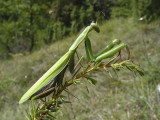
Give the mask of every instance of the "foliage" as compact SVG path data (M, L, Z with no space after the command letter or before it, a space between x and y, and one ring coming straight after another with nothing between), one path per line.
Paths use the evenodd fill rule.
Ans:
M159 0L114 0L115 2L115 7L112 8L112 17L120 17L118 16L128 17L132 16L136 19L138 19L142 17L145 21L150 21L154 19L157 19L159 17L160 11L159 7L160 3Z
M98 20L99 22L110 19L110 16L115 17L133 17L136 21L141 18L146 21L150 21L154 20L158 18L160 14L160 10L159 8L160 4L159 0L80 0L82 1L74 0L41 0L37 1L31 0L8 0L6 1L0 1L0 59L6 59L12 56L11 54L32 52L34 50L38 49L43 46L47 44L48 45L58 40L62 39L66 36L71 35L76 33L83 27L87 25L92 21Z
M48 0L44 2L43 0L36 2L32 0L16 0L14 1L11 0L7 1L1 1L0 14L0 27L1 25L0 32L0 49L2 49L2 51L0 51L0 54L7 53L17 53L27 51L32 51L33 47L38 46L44 38L43 34L42 34L49 18L49 14L46 12L51 3L51 0Z
M72 33L76 33L85 25L89 23L93 20L96 20L101 10L106 14L107 19L110 15L109 11L110 7L110 0L104 0L100 1L96 0L92 1L88 0L84 0L80 1L76 0L41 0L37 1L31 0L17 0L13 1L9 0L7 1L1 1L0 4L0 57L4 57L4 55L9 55L8 52L13 54L21 52L22 53L28 52L32 52L32 50L37 49L45 44L50 44ZM108 5L108 7L105 6Z

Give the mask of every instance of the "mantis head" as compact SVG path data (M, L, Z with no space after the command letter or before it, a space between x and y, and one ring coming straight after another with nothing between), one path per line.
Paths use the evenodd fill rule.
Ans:
M99 27L98 27L97 23L92 22L91 25L94 30L99 33L100 31Z

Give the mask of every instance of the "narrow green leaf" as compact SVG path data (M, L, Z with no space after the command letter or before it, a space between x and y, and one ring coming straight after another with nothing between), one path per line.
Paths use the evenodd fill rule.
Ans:
M25 112L29 120L33 120L32 119L31 115L26 111L28 110L25 110Z
M106 67L104 67L104 70L108 73L111 78L113 78L113 77L109 70L108 71Z
M94 78L87 77L87 79L89 82L90 83L94 85L97 83L97 80L93 79Z

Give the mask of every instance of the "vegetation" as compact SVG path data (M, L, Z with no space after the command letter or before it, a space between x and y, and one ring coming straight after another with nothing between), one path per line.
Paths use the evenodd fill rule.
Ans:
M87 0L81 0L83 1L75 0L41 0L37 1L31 0L17 0L13 1L9 0L7 1L1 1L0 4L0 41L0 58L6 58L10 53L14 54L15 53L21 53L32 52L32 50L37 49L45 44L50 44L72 33L76 33L84 26L92 21L97 19L99 14L101 10L106 9L104 12L107 19L109 16L109 12L110 4L108 0L104 0L103 2L98 2L98 0L91 1ZM108 3L108 7L106 6Z
M76 0L40 0L36 1L32 0L9 0L5 1L0 1L0 59L4 59L8 58L12 56L12 54L19 53L27 54L29 52L36 50L45 45L48 45L58 40L60 40L69 35L72 35L76 33L83 27L87 25L92 21L96 21L98 19L99 23L104 20L108 20L112 17L134 17L137 21L141 16L146 21L150 21L158 18L160 14L159 8L160 4L159 0L116 0L80 0L82 1Z
M160 55L159 45L160 45L159 37L160 27L157 20L147 25L145 22L141 21L134 22L134 19L115 19L108 21L104 22L100 27L101 31L98 35L93 33L89 34L92 41L94 49L95 48L93 52L96 53L100 48L104 47L104 43L107 43L111 40L118 38L120 39L129 45L132 53L132 59L137 62L134 64L139 64L144 67L145 72L145 76L141 78L136 77L135 75L130 73L130 72L126 74L126 70L119 72L117 78L114 73L111 72L112 78L104 72L95 74L97 81L97 86L87 85L89 92L88 94L86 88L84 85L73 86L69 87L69 91L74 91L73 94L76 98L70 95L66 98L71 101L71 104L64 104L57 119L69 120L68 119L86 120L84 119L106 119L115 120L120 119L139 120L144 119L149 120L151 119L156 120L160 119L160 111L159 107L160 105L159 101L160 97L157 89L157 85L160 79L159 74L160 69L159 68L160 63L159 59ZM17 54L13 55L13 59L1 61L0 66L0 97L1 101L0 102L0 114L2 119L6 119L19 120L24 119L24 109L28 106L29 108L29 103L19 105L18 102L23 93L47 70L63 55L77 37L79 34L68 37L49 46L45 46L39 50L27 55ZM85 52L82 44L77 52L81 55ZM61 51L60 48L64 48Z
M159 0L115 0L115 3L113 8L112 9L112 17L131 17L131 16L135 18L133 19L138 19L142 17L144 20L149 22L150 21L154 20L158 18L160 14L159 6L160 4Z

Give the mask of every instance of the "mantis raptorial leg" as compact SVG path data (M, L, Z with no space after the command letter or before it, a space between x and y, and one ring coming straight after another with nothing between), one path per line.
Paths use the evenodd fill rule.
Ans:
M120 43L120 40L116 39L111 42L107 45L100 51L95 55L93 55L93 54L90 41L88 37L86 37L85 44L86 53L89 61L94 62L98 62L104 59L109 58L116 54L116 53L121 51L121 49L126 47L128 54L128 60L130 57L130 53L129 49L127 45L123 43ZM116 46L114 45L119 44Z

